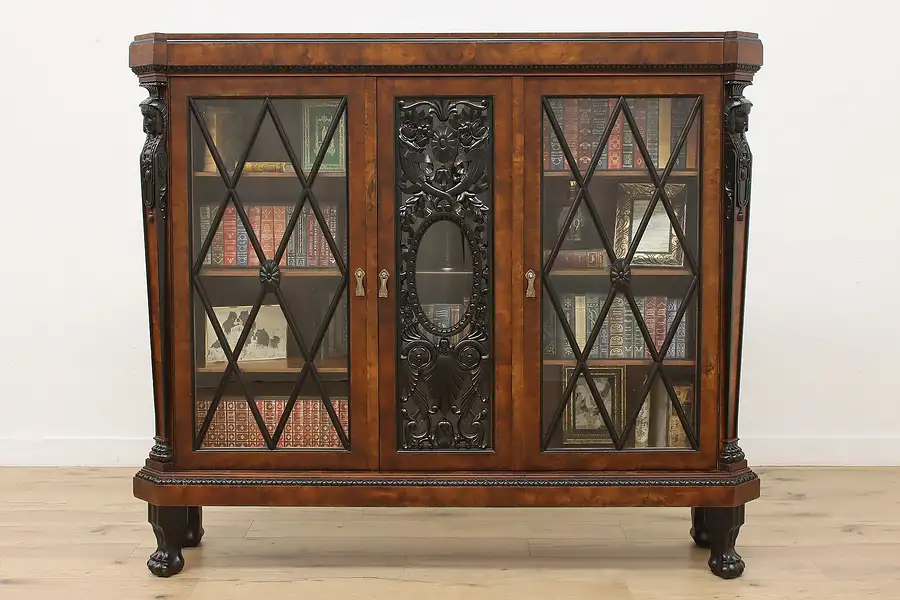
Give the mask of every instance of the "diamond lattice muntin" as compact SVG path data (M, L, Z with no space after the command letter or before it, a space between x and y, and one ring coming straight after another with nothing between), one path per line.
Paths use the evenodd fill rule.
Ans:
M665 107L679 106L679 126L672 126L667 152L660 152L666 141L658 132L648 136L647 105L660 107L660 99L618 97L596 98L542 98L545 149L541 277L544 294L543 311L542 451L592 448L618 451L635 446L637 421L649 408L651 391L668 400L661 408L668 417L666 432L677 440L655 446L698 449L698 410L670 374L690 372L692 395L696 395L694 362L672 360L674 356L691 360L697 350L675 349L679 326L686 330L686 313L697 316L699 278L696 239L689 240L685 230L685 181L693 178L693 197L698 198L696 176L688 177L683 161L690 137L695 158L700 156L697 147L701 106L700 97L665 98ZM619 360L599 360L616 358L608 346L617 333L611 315L617 312L633 319L632 348ZM647 306L659 298L648 292L649 271L675 291L661 303L671 312L666 320L655 319L648 330ZM592 407L596 429L604 435L578 439L578 402ZM680 252L646 252L662 221L672 231L671 246ZM577 324L572 312L572 295L564 292L576 280L582 302L588 297L585 320ZM559 212L550 212L549 183L561 187L568 180L568 196ZM623 191L633 202L633 222L623 224L616 204ZM569 250L585 240L598 250L593 257L583 252ZM604 268L592 275L587 261L599 261ZM559 382L548 382L548 372L559 373ZM571 105L577 117L563 116ZM565 389L547 394L557 383ZM549 354L565 360L546 360ZM585 118L583 110L596 109ZM696 202L688 209L697 212ZM648 149L648 139L656 145Z
M304 403L304 419L311 420L310 414L323 415L324 427L333 426L332 444L314 440L313 447L350 450L348 404L349 392L339 399L330 396L328 378L318 363L326 336L335 326L335 314L344 310L342 326L346 328L346 294L347 284L346 247L339 247L334 224L319 198L321 173L334 168L335 148L340 149L339 161L346 161L346 98L323 99L316 106L327 107L330 114L314 113L310 123L302 122L291 109L310 99L265 98L189 100L193 136L203 137L194 141L194 154L200 146L204 155L201 174L194 155L194 183L205 179L206 190L219 189L222 197L211 199L208 191L203 200L211 202L209 224L198 238L200 248L193 253L192 280L196 301L195 322L205 322L225 360L221 370L202 374L209 378L221 373L211 397L198 404L193 448L213 447L208 438L217 410L236 409L250 423L223 422L239 440L224 447L269 449L310 446L306 443L294 443L294 433L285 429L300 418L294 409ZM288 345L293 344L296 355L292 368L269 371L240 365L256 320L269 315L282 316ZM258 269L258 276L231 277L206 275L216 233L229 214L246 236L247 269ZM316 277L286 277L291 266L285 261L301 225L328 247L319 254L332 272ZM239 314L243 324L240 334L231 344L216 314L210 288L225 280L250 301ZM282 232L276 225L274 233L250 217L259 202L266 202L264 185L280 185L280 190L292 190L292 198L279 207L287 215ZM255 144L266 135L281 161L262 162ZM327 301L312 300L302 292L327 279ZM254 394L254 387L276 386L281 392L281 400L274 402ZM194 344L205 348L202 328L195 327ZM300 292L289 298L286 281L298 282ZM275 164L280 172L263 178L258 173L272 169ZM314 406L300 394L314 389ZM222 105L214 120L207 106ZM256 188L264 190L262 198L248 199ZM309 312L321 309L321 315L311 322ZM340 182L346 195L346 179L331 179ZM234 119L239 110L250 118ZM230 118L234 127L223 134ZM309 127L304 136L297 134L302 127ZM268 340L273 347L285 341ZM192 204L199 202L192 191ZM252 178L254 184L241 185ZM267 247L266 235L272 235Z

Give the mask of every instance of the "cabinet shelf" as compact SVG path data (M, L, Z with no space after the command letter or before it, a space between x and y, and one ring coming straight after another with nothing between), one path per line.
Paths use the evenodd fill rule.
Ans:
M587 361L588 367L595 366L650 366L655 362L650 359L596 359ZM674 366L675 367L692 367L696 364L694 360L674 359L668 359L663 362L664 367ZM576 366L576 360L560 359L544 359L542 362L544 366Z
M272 178L277 179L282 178L289 178L298 179L296 172L242 172L241 179L248 178ZM316 179L321 178L347 178L346 173L336 172L320 172L316 174ZM193 175L198 178L221 177L218 171L194 171Z
M645 178L650 179L650 175L648 171L639 169L631 170L626 170L596 170L593 175L594 178ZM544 177L557 178L572 178L572 173L568 170L563 171L543 171ZM698 175L698 170L680 170L671 172L670 177L693 177Z
M290 357L286 359L277 359L254 361L239 361L238 365L243 373L293 373L300 372L304 364L303 358L297 357ZM347 359L318 359L313 361L320 373L347 373ZM223 362L196 367L196 373L222 373L228 364Z
M297 267L281 267L280 271L281 277L340 277L341 273L337 268ZM200 271L200 276L221 277L259 277L259 267L248 267L205 268Z
M643 268L639 267L632 267L632 280L641 276L691 276L692 274L689 270L683 269L664 268L654 267ZM561 276L609 276L609 268L603 268L565 269L557 269L551 268L549 273L550 277Z

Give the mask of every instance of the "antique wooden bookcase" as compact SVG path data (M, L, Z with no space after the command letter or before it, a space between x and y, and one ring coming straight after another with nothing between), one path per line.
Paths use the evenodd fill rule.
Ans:
M709 568L723 578L739 577L745 566L734 547L747 502L759 496L759 482L738 446L737 419L751 159L745 136L751 104L742 93L762 63L762 46L755 33L338 36L290 35L141 35L130 46L130 66L150 95L141 103L146 137L140 160L155 401L155 444L133 483L135 496L146 501L158 546L147 564L154 574L167 577L183 569L182 548L200 543L204 505L691 506L693 542L710 549Z

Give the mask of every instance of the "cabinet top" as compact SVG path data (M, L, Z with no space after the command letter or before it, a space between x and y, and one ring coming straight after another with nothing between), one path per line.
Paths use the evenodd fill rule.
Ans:
M579 72L653 72L714 73L748 81L762 64L762 44L755 33L729 31L725 32L653 33L559 33L420 34L174 34L152 33L136 36L130 46L129 65L142 81L158 80L169 75L208 73L348 73L383 74L443 72L477 72L529 74Z

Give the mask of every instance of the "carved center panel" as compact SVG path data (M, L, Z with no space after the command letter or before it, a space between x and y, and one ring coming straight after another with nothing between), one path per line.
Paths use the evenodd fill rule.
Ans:
M398 261L397 270L399 356L398 371L399 448L403 450L475 450L491 448L492 379L491 300L492 113L490 99L398 99L396 109Z

